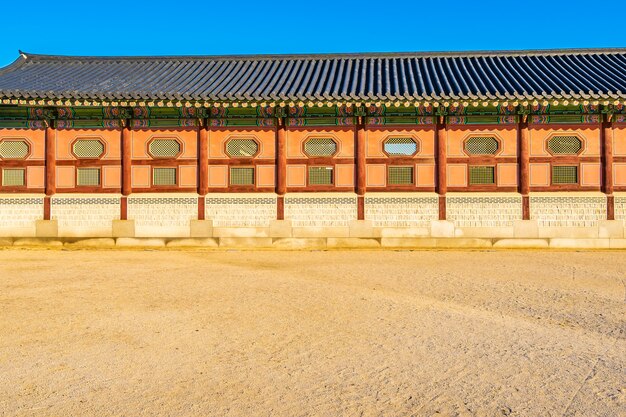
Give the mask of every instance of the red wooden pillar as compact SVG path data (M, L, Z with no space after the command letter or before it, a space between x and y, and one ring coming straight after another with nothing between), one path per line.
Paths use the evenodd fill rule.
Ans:
M127 220L127 196L132 193L131 170L131 136L130 121L127 120L123 121L124 125L121 132L122 164L122 192L120 212L120 220Z
M198 220L205 220L205 197L208 192L208 125L205 120L201 120L198 129L198 192L199 196L198 201Z
M607 196L607 220L615 220L614 209L614 198L613 193L614 189L613 182L613 130L612 123L607 114L607 120L601 125L601 141L603 152L602 158L603 160L603 191Z
M437 165L437 192L439 195L439 220L446 220L446 204L447 182L447 140L445 120L441 116L436 126Z
M53 125L54 121L50 120L45 132L45 191L43 216L44 220L51 220L51 196L56 193L56 130Z
M275 189L277 196L277 220L284 220L284 196L286 193L286 170L287 166L286 147L286 134L284 118L277 118L276 135L276 171L275 175L276 179L276 185Z
M518 128L518 145L519 153L518 157L519 171L519 186L518 184L519 191L522 196L522 220L530 220L530 213L529 194L530 190L529 171L529 150L530 146L529 141L530 139L528 125L527 121L520 121Z
M362 117L359 117L356 126L355 138L356 146L356 182L357 204L357 220L365 220L365 202L364 198L366 191L366 154L365 150L366 146L365 141L366 132Z

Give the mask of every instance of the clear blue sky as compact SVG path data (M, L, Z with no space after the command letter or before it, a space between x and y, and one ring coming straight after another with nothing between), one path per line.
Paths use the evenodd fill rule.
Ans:
M18 57L18 49L33 53L76 55L188 55L282 53L429 51L619 47L626 47L623 14L620 23L618 2L474 0L460 1L363 1L357 2L327 1L267 1L227 0L202 2L168 1L155 1L142 4L138 1L96 2L84 4L71 0L55 4L36 0L27 2L13 1L2 5L2 23L0 27L0 66L5 66Z

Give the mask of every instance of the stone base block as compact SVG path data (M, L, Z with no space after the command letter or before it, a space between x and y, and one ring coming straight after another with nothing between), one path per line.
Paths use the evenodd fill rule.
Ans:
M591 239L598 238L598 227L538 227L538 237L543 238L555 238L578 239Z
M471 238L442 238L440 239L436 239L436 247L441 248L488 248L492 247L492 243L491 239Z
M9 237L0 237L0 247L5 246L9 246L13 245L13 239Z
M121 237L116 240L116 246L121 247L165 247L165 239L147 238L131 238Z
M514 223L514 238L535 238L539 237L538 229L538 225L537 221L533 220L515 220Z
M209 238L213 236L213 220L190 220L190 238Z
M620 220L600 220L598 226L599 238L624 238L624 222Z
M35 224L36 228L36 237L58 237L58 222L55 220L36 220Z
M348 238L327 238L327 247L330 248L377 248L381 247L381 243L378 239L370 238L357 238L352 237Z
M50 247L60 247L64 244L59 240L48 238L18 238L13 241L13 246L27 246Z
M407 238L387 237L383 237L380 241L381 247L398 248L431 248L436 247L437 243L437 239L429 238Z
M431 237L455 237L455 226L453 222L444 220L436 220L431 222Z
M375 228L375 237L402 238L411 238L430 237L430 228L420 227L400 227L396 228L388 227L384 227L380 228Z
M128 238L135 237L135 224L134 220L112 220L112 237L117 238Z
M78 248L82 247L97 248L101 248L114 247L116 243L114 239L110 238L93 238L89 239L84 239L78 240L74 242L66 242L63 246L72 248L73 247Z
M626 238L622 239L609 239L609 245L611 249L626 249Z
M287 238L292 237L292 224L291 220L271 220L269 228L269 236L275 238Z
M468 237L475 238L473 237L484 238L510 238L514 237L514 227L470 227L466 228L455 228L455 237Z
M173 239L167 242L166 247L209 247L213 248L218 247L217 239L211 238L182 238L180 239Z
M610 239L601 239L597 238L593 239L575 238L554 238L550 240L550 248L582 249L606 249L610 248Z
M219 237L219 247L240 248L255 248L272 247L272 238L268 237Z
M265 227L217 227L213 229L213 237L228 237L239 238L237 237L246 238L264 238L269 237L269 228Z
M326 248L327 240L323 238L279 238L273 240L272 247L278 249L315 249Z
M332 237L349 237L349 227L293 227L293 237L315 238L319 237L323 238Z
M549 247L549 243L547 239L537 239L517 238L515 239L501 239L496 241L493 245L494 248L526 249L547 248Z
M374 233L373 222L368 220L352 220L349 224L349 236L353 238L370 238L374 237Z

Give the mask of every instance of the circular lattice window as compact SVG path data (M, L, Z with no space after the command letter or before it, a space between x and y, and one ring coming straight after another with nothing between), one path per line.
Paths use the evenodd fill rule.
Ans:
M94 139L81 139L74 142L72 149L75 156L79 158L98 158L102 156L104 152L104 145L101 141Z
M227 142L226 147L226 152L228 156L233 157L237 157L242 158L255 156L259 150L259 146L257 142L251 139L232 139Z
M28 155L29 151L29 145L26 141L18 140L7 140L0 142L0 158L5 159L24 159Z
M477 136L468 138L465 142L465 152L469 155L495 155L499 148L499 142L493 137L488 136L484 137L479 137Z
M304 147L304 151L307 156L319 157L326 156L333 156L337 151L337 143L333 139L329 138L313 138L306 141Z
M550 152L555 155L577 155L582 149L582 141L578 137L574 136L569 136L562 135L558 136L554 136L548 140L548 148Z
M156 139L149 143L149 152L153 157L164 158L172 158L176 157L180 154L181 150L181 144L177 140L171 139Z

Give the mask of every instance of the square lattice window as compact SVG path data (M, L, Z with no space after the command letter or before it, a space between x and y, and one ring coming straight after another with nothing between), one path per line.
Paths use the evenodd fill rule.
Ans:
M230 185L254 185L254 168L248 167L239 167L235 168L230 168Z
M25 186L25 169L2 169L2 186Z
M552 184L578 184L578 166L552 166Z
M77 168L77 186L100 186L100 168Z
M491 166L471 166L469 169L469 185L488 185L495 184L495 167Z
M153 168L153 185L158 186L166 186L170 185L171 186L176 185L176 168Z
M333 167L309 167L309 185L333 185Z
M412 166L389 166L388 169L388 181L387 181L389 185L409 185L413 184L413 176L414 170Z

